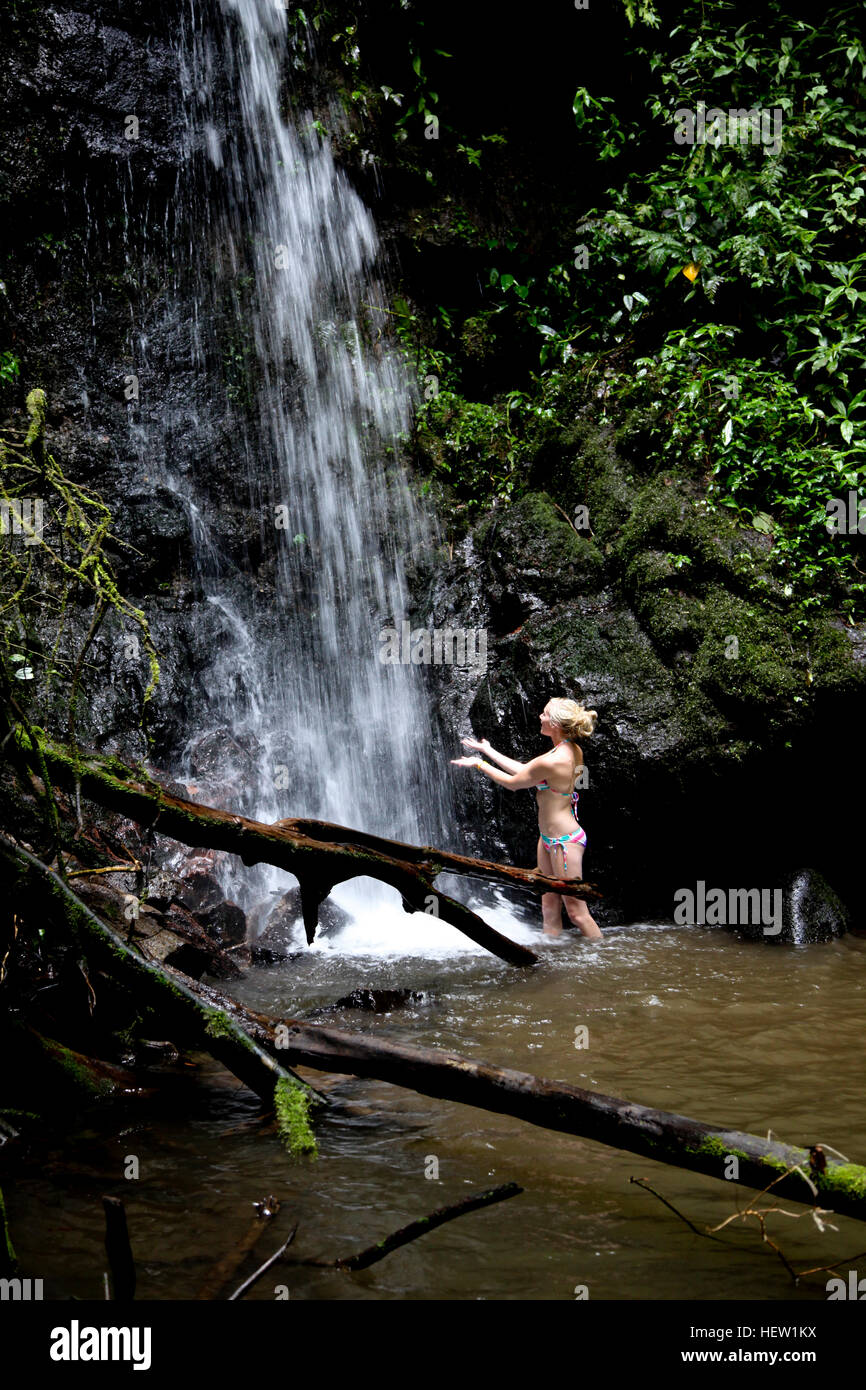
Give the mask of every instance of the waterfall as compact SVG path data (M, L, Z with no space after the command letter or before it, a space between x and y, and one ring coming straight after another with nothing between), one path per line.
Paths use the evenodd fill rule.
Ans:
M171 212L176 272L157 329L135 329L131 345L137 363L161 357L175 375L175 399L137 425L141 459L183 502L189 517L195 575L221 633L206 681L207 699L186 710L190 735L182 777L197 782L191 751L209 739L223 775L226 807L269 821L285 816L312 816L414 843L443 843L451 839L450 770L440 754L422 671L415 665L382 663L380 632L407 616L406 556L431 542L431 523L414 497L400 464L400 440L411 420L414 390L403 363L382 337L386 305L375 275L379 244L372 218L308 113L286 111L283 75L288 43L286 12L275 0L224 0L220 8L190 4L177 45L186 151ZM224 441L228 431L234 488L245 500L247 570L220 545L208 470L206 440ZM247 904L284 876L235 870L230 890ZM184 415L186 429L171 428L170 411Z

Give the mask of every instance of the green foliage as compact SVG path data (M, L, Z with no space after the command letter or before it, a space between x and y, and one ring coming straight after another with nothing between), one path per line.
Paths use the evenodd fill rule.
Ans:
M11 384L20 375L20 361L11 351L7 350L0 354L0 380Z
M470 512L520 492L536 426L590 400L617 425L642 420L640 468L651 474L678 469L708 503L766 541L776 590L806 613L827 601L850 616L862 612L864 590L853 539L826 531L827 501L866 490L866 331L862 327L866 302L866 62L860 5L847 2L801 20L779 0L753 11L730 0L687 0L672 9L641 0L621 0L621 62L634 79L612 93L589 84L574 91L573 110L582 159L605 177L606 193L566 221L579 196L566 192L543 236L514 222L498 237L464 192L455 198L444 171L438 172L436 204L413 213L415 236L464 243L481 256L481 302L413 305L398 299L391 322L418 372L421 396L415 439L420 458ZM429 73L441 73L429 25L393 0L392 11L407 58L369 110L385 138L434 105ZM675 112L700 105L727 110L781 112L781 134L746 122L729 141L677 144ZM451 131L459 188L468 188L464 159L481 185L487 137ZM515 362L514 393L502 388L501 362ZM488 398L474 399L485 376L496 386ZM680 546L669 541L675 565Z
M405 298L396 297L391 315L396 335L417 375L421 397L416 413L413 442L416 454L438 482L448 486L457 511L471 518L493 501L510 499L521 479L521 463L527 452L527 426L537 417L550 418L551 412L526 391L513 390L488 403L469 399L459 388L459 372L455 363L458 350L457 331L446 306L435 305L427 325L423 325ZM495 312L465 320L460 333L460 344L469 356L495 350Z
M580 87L576 91L572 107L577 127L581 129L593 118L593 126L604 125L607 132L597 149L597 157L602 161L618 157L626 142L626 134L618 118L612 110L604 112L604 106L614 106L614 99L610 97L593 97L585 87Z
M423 20L419 20L419 38L409 44L409 58L414 79L410 84L413 88L406 107L402 115L396 123L397 131L402 133L413 117L420 117L427 123L431 118L439 122L435 109L439 99L438 93L432 90L423 67L424 60L420 38L420 32L423 28Z
M512 495L520 452L520 437L512 422L511 404L501 405L470 401L457 393L445 390L437 393L419 409L416 430L416 445L439 477L450 485L461 509L472 515L495 498L508 499Z
M647 99L647 123L630 134L656 152L651 172L634 172L608 193L609 207L589 213L584 227L592 236L592 272L612 310L597 335L600 343L622 342L633 323L615 315L621 277L639 287L654 307L687 264L699 270L683 297L683 308L698 312L715 301L720 289L736 290L756 333L765 337L768 354L780 348L817 376L816 392L825 395L833 375L847 387L849 373L865 361L857 331L865 289L866 253L853 254L866 226L862 201L866 148L866 118L862 110L866 69L853 5L837 9L817 28L789 18L776 3L732 34L718 25L698 26L684 52L670 54L691 30L686 13L668 36L665 52L636 48L658 77L661 87ZM738 143L675 145L673 138L674 110L693 109L707 97L708 77L724 82L726 108L776 110L782 113L781 149ZM606 138L607 118L597 100L584 107L598 142Z
M866 291L864 180L866 169L866 65L859 5L842 5L810 24L794 18L775 0L742 25L734 5L719 5L706 17L698 0L686 0L665 38L634 32L622 58L635 71L649 71L644 119L625 124L611 97L579 87L574 99L575 119L588 155L599 165L622 170L620 180L576 227L572 256L541 270L509 240L489 275L491 305L504 328L537 334L542 393L537 409L554 405L561 375L579 370L610 411L644 412L646 465L651 472L675 466L706 486L708 501L772 540L772 561L785 592L816 608L826 593L847 613L861 612L865 590L850 542L826 530L826 503L854 488L866 496L866 338L862 329ZM759 143L735 142L676 145L674 112L701 103L726 109L782 113L781 147L776 151L771 123ZM651 8L626 2L628 24L659 25Z
M68 252L69 248L67 242L60 238L56 237L53 233L46 232L39 235L36 240L36 244L44 251L48 253L55 260L62 254Z
M253 404L253 371L255 363L254 353L249 343L241 340L236 333L231 335L223 349L222 358L226 395L231 403L249 411Z
M320 57L333 61L334 73L343 90L343 100L348 111L354 108L367 127L374 119L380 136L401 146L408 142L410 129L417 138L419 128L440 122L437 107L440 100L430 73L440 59L449 59L451 55L433 43L421 14L403 0L388 0L379 8L389 10L389 23L401 32L402 42L395 47L402 57L388 81L373 85L364 77L365 57L360 48L364 14L349 6L315 1L308 11L295 10L288 23L294 26L296 52L303 52L302 29L313 28ZM360 139L358 132L336 135L343 148L357 149ZM471 163L476 163L477 150L464 150Z
M111 612L138 630L148 659L150 677L144 696L145 707L159 680L159 662L144 612L123 596L104 547L108 540L123 544L110 534L111 514L101 497L69 479L44 445L46 394L37 388L28 394L29 429L0 433L0 498L12 518L17 514L22 535L0 536L0 684L5 698L26 721L23 697L43 703L55 688L60 688L68 700L67 737L74 738L75 715L87 650L104 618ZM90 604L90 624L86 638L76 653L64 651L70 599ZM45 632L53 627L54 643L46 645ZM36 503L42 503L41 523L37 524Z
M734 328L710 323L688 333L676 330L668 334L659 354L637 360L627 371L609 372L607 387L622 404L639 412L644 443L648 444L654 468L675 467L705 482L708 502L736 514L741 523L773 538L772 562L786 593L797 597L805 611L820 608L829 588L844 610L853 614L866 593L852 550L826 529L826 502L833 497L845 497L863 478L863 441L842 448L838 416L827 417L782 372L750 359L727 356Z
M629 25L633 27L637 19L649 27L658 27L661 21L659 16L650 0L622 0Z

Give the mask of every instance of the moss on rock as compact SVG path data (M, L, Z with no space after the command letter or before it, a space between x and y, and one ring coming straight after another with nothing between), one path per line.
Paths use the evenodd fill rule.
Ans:
M692 667L692 678L721 709L727 709L751 727L757 719L765 732L798 723L801 716L797 707L805 704L808 692L804 654L796 649L783 620L773 612L745 602L720 587L713 587L706 600L704 634Z
M473 533L478 549L492 556L499 556L519 574L530 575L539 582L535 588L568 598L570 591L595 592L603 582L604 560L594 542L579 535L570 521L555 505L546 493L532 492L526 494L504 511L499 509L487 515Z

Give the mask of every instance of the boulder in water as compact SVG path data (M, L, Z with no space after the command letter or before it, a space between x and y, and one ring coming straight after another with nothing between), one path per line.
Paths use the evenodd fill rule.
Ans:
M296 887L288 890L270 913L264 929L252 947L252 958L258 964L272 964L286 959L297 951L299 934L303 941L302 911L301 907L300 890ZM318 934L325 936L336 934L350 922L350 915L329 898L320 904Z
M780 889L774 888L767 897L775 906L778 901L777 894L781 894L781 929L776 931L777 922L766 919L766 923L746 921L731 924L737 932L750 938L776 943L803 945L830 941L845 934L849 928L850 915L845 905L823 877L815 870L807 867L792 872L785 879Z
M346 1009L353 1009L380 1014L389 1013L395 1009L423 1001L425 997L423 992L406 988L398 989L370 989L361 987L340 998L332 1004L319 1007L311 1011L306 1017L312 1018Z
M209 937L222 946L236 945L246 942L246 915L239 905L228 900L222 900L204 910L197 910L194 915Z
M194 914L199 915L216 907L224 898L224 893L216 877L208 871L196 871L179 880L173 896L174 901L178 902Z
M845 905L822 876L814 869L804 868L794 872L785 883L783 894L783 928L781 939L800 944L828 941L844 935L850 925L850 915Z

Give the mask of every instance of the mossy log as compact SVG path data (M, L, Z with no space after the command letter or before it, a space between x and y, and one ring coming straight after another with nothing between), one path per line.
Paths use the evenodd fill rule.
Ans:
M384 1080L438 1098L456 1101L515 1117L537 1126L575 1135L662 1162L762 1190L777 1179L773 1194L866 1220L866 1166L827 1160L823 1173L811 1168L809 1149L784 1144L529 1074L467 1059L459 1054L392 1043L383 1039L287 1020L279 1034L272 1023L280 1054L288 1063ZM818 1189L815 1198L804 1176L787 1170L799 1166Z
M55 783L84 796L143 825L194 847L204 846L237 854L247 866L264 862L293 874L299 879L303 916L308 942L314 939L319 907L336 884L360 876L374 877L398 890L408 911L431 912L510 964L533 965L538 958L529 948L508 940L462 904L433 886L436 876L446 872L543 892L554 890L568 896L599 899L600 893L589 883L548 878L539 872L477 860L428 847L415 847L320 821L287 819L269 825L176 797L145 775L111 758L75 756L66 748L39 735L38 748L20 731L16 732L19 747L36 769L40 753Z
M24 1095L23 1088L49 1087L52 1109L64 1105L79 1105L82 1100L101 1102L121 1096L154 1094L152 1089L140 1086L130 1071L98 1058L88 1056L70 1048L52 1038L44 1036L35 1029L13 1024L5 1040L6 1045L15 1047L16 1067L12 1081L13 1093Z

